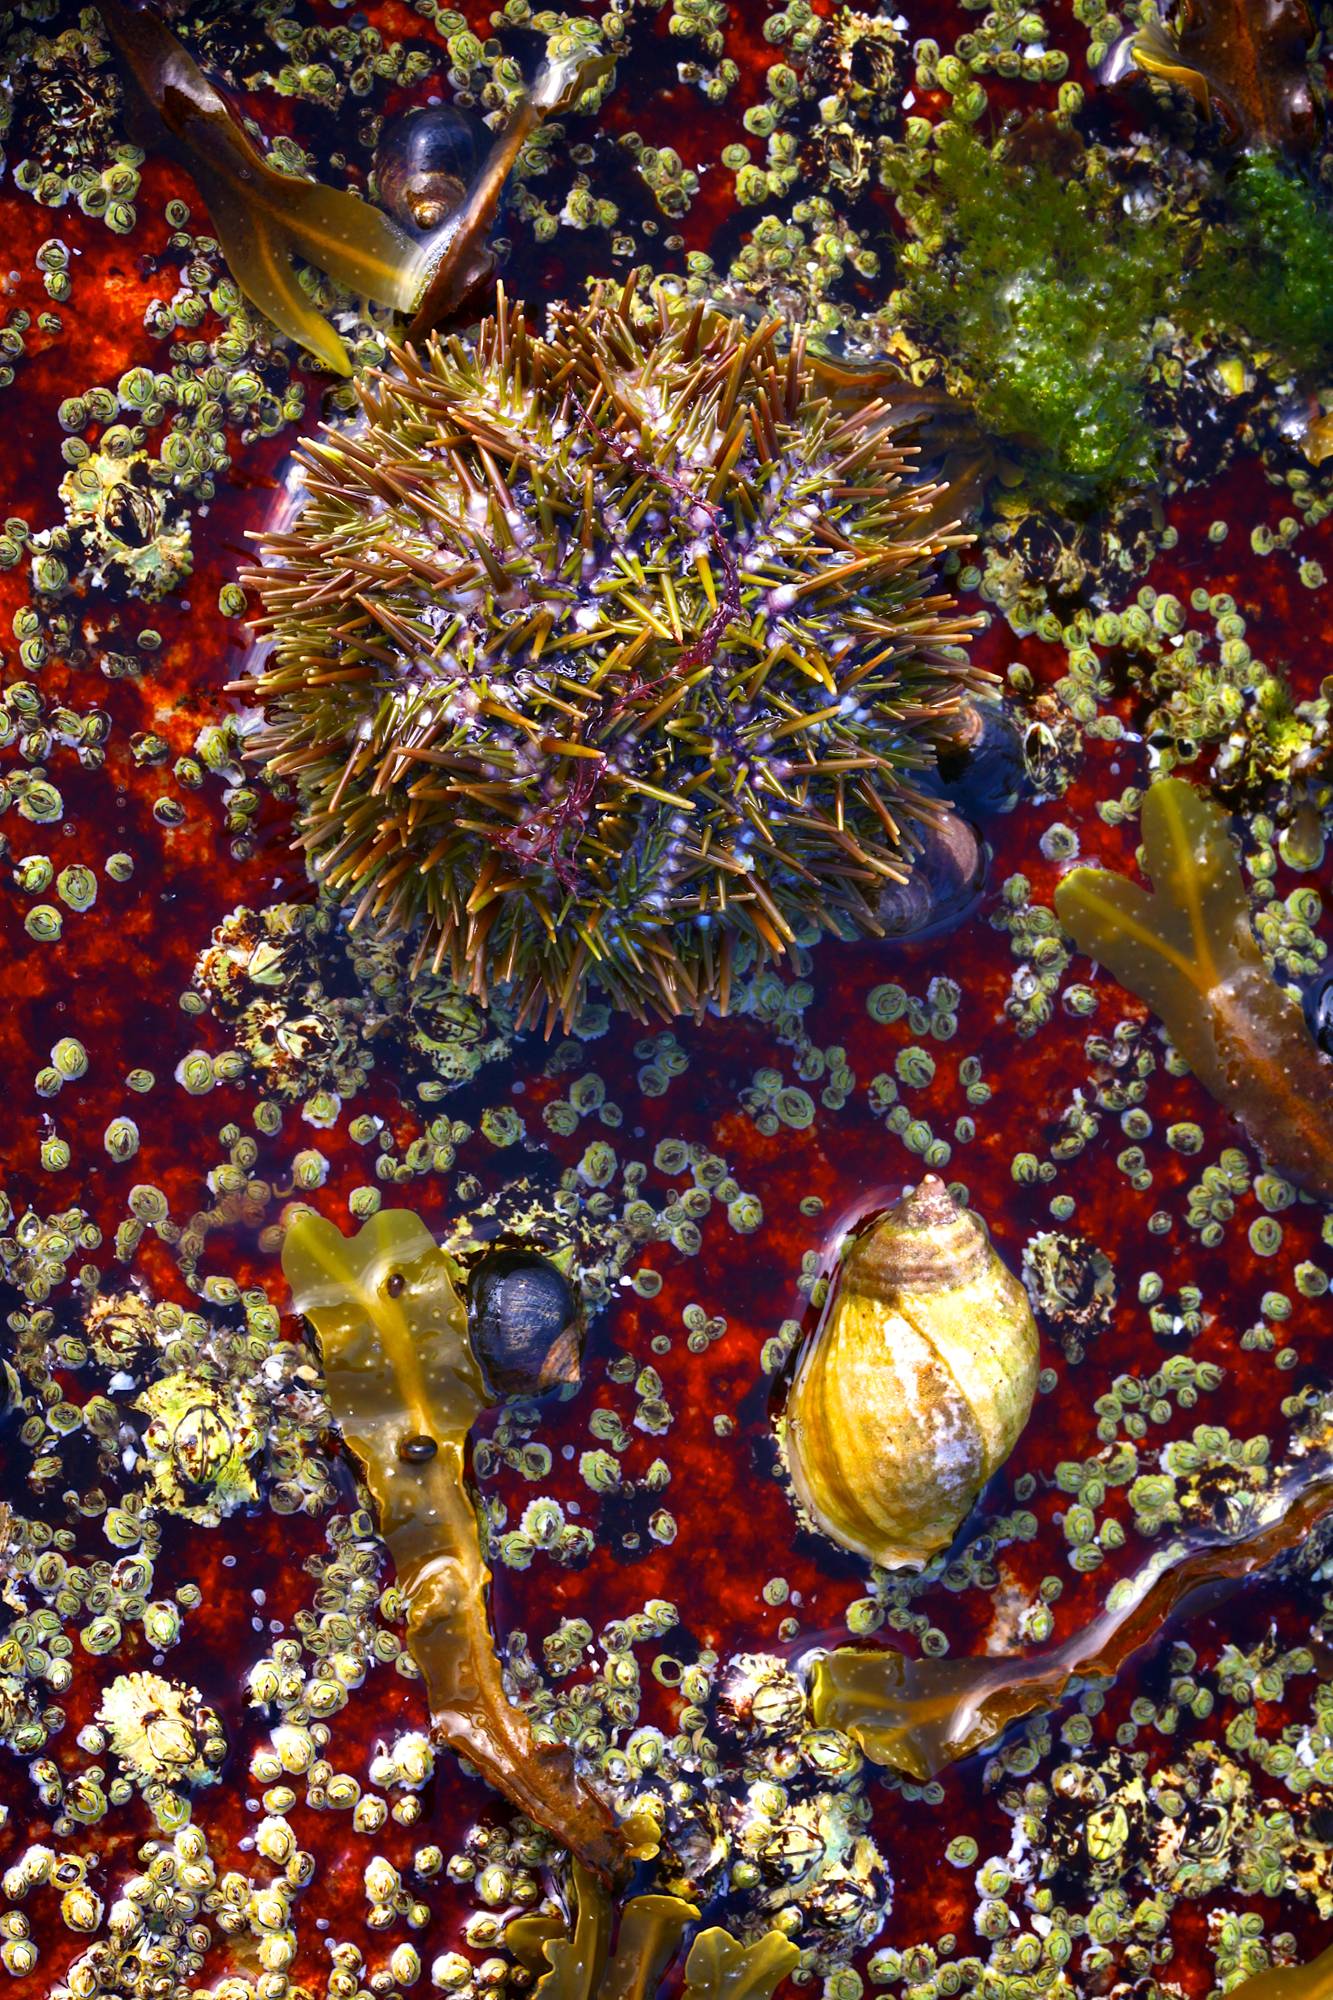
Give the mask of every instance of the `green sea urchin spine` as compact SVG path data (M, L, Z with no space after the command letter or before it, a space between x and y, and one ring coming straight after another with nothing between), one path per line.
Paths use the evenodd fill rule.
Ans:
M525 1018L572 1019L590 979L635 1016L727 1006L737 934L779 957L802 920L877 935L876 898L911 863L913 829L942 810L911 781L930 756L922 736L986 677L958 649L973 625L931 587L936 559L962 535L936 532L941 489L909 481L911 454L888 393L846 416L817 390L799 338L781 352L776 321L752 329L664 300L650 325L633 322L627 296L553 314L549 336L536 337L504 297L475 339L394 351L398 374L362 378L363 428L305 447L307 503L292 529L266 539L264 566L243 578L261 593L274 655L243 691L263 703L269 726L254 751L301 786L300 846L358 923L421 931L417 963L443 967L482 1002L503 982Z

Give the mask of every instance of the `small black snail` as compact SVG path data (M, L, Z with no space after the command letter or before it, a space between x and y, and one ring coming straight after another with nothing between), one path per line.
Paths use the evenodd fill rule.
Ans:
M473 1269L468 1291L473 1350L494 1390L501 1395L540 1395L564 1382L578 1382L584 1332L572 1289L556 1266L536 1252L522 1249L495 1249Z
M385 129L375 154L375 178L380 200L399 223L414 234L429 233L462 206L491 146L491 136L480 120L455 105L418 106L393 120Z
M1021 734L1002 702L975 698L962 704L937 739L937 763L943 790L958 809L981 818L1010 812L1031 789L1026 767Z
M945 811L937 822L926 825L920 830L921 850L912 860L908 881L888 885L880 899L877 912L886 939L926 936L952 927L970 908L983 888L986 865L986 848L975 828L959 814Z

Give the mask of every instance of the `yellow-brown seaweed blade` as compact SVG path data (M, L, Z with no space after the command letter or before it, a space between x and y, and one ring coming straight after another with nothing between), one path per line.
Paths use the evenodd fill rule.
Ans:
M1030 1662L1019 1659L912 1660L893 1650L865 1651L844 1647L817 1662L810 1690L815 1725L835 1727L850 1735L872 1762L898 1770L923 1784L952 1762L975 1753L1017 1718L1052 1707L1068 1684L1071 1672L1060 1656Z
M699 1918L699 1908L679 1897L649 1894L633 1898L623 1909L614 1953L598 1989L598 2000L654 2000L662 1976L678 1949L685 1927Z
M448 1260L420 1221L408 1212L389 1210L374 1216L352 1240L310 1210L296 1216L286 1234L282 1262L297 1308L307 1315L319 1336L331 1409L350 1450L361 1463L408 1608L408 1646L424 1678L434 1728L535 1822L553 1832L596 1874L613 1881L626 1867L626 1848L607 1807L579 1778L567 1747L534 1744L526 1715L507 1700L487 1618L490 1572L483 1557L475 1511L464 1481L464 1454L470 1425L487 1400ZM399 1455L407 1439L430 1439L437 1449L424 1459Z
M1232 1992L1245 1992L1247 2000L1333 2000L1333 1945L1305 1965L1276 1968L1251 1976Z
M794 1945L780 1931L770 1930L753 1943L744 1946L723 1929L715 1927L698 1933L685 1964L685 2000L769 2000L779 1983L794 1969L801 1956Z
M1190 68L1183 60L1179 49L1167 32L1155 7L1152 7L1135 37L1130 50L1131 59L1141 71L1161 78L1188 91L1195 99L1204 118L1211 118L1211 99L1207 80L1198 70Z
M347 350L339 335L310 303L296 281L284 235L265 217L246 205L224 184L193 160L189 164L231 274L245 296L284 333L308 349L329 368L344 376L353 372Z
M223 100L162 21L110 0L102 15L128 70L127 88L141 115L149 108L161 123L166 149L195 179L233 277L245 295L284 331L342 375L352 372L344 343L304 296L289 262L290 254L299 255L359 295L405 310L419 287L419 250L386 214L350 194L278 173L259 156Z
M351 194L321 185L270 173L264 202L275 226L284 230L294 251L359 296L404 312L410 307L416 287L417 248L385 213Z
M1193 1550L1179 1543L1169 1567L1151 1578L1134 1601L1103 1613L1059 1647L1033 1658L975 1656L953 1660L909 1659L892 1649L837 1648L817 1661L809 1690L814 1725L839 1729L851 1735L870 1759L924 1783L954 1762L980 1751L1020 1717L1054 1707L1076 1678L1113 1675L1203 1583L1247 1576L1303 1541L1333 1506L1333 1483L1326 1469L1305 1488L1275 1494L1262 1525L1245 1537Z
M548 1967L533 1990L540 2000L596 2000L609 1949L612 1905L604 1886L576 1860L573 1871L577 1903L574 1937L560 1936L547 1942L543 1950Z
M1242 880L1222 812L1186 782L1170 779L1150 789L1142 820L1147 869L1156 891L1150 896L1122 877L1101 870L1074 870L1056 890L1056 912L1081 950L1109 967L1121 984L1144 1000L1163 1020L1176 1046L1213 1097L1237 1118L1273 1164L1326 1198L1333 1198L1333 1066L1321 1057L1305 1025L1299 1004L1273 981L1254 939Z

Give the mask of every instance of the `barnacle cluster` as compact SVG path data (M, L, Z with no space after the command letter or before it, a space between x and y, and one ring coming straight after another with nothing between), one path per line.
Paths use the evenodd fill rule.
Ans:
M338 1107L364 1087L377 1061L373 1047L391 1047L417 1079L420 1096L428 1102L506 1052L511 1042L503 1009L489 1016L441 977L425 975L409 981L401 943L380 938L335 936L336 912L325 906L274 904L255 912L243 906L228 914L195 964L195 983L225 1023L260 1088L287 1102L305 1099L305 1116L316 1125L336 1119ZM346 971L342 980L333 954L341 946Z
M738 938L780 956L801 920L876 935L878 894L905 874L916 823L939 813L914 785L924 730L978 680L957 644L967 627L930 588L946 540L926 523L938 491L913 487L891 396L842 416L820 392L799 345L780 350L774 322L754 332L663 297L649 321L603 297L584 312L556 312L543 339L506 303L469 347L453 340L360 385L366 424L306 450L306 508L248 580L262 593L274 657L245 687L269 718L257 750L302 790L301 843L322 883L352 905L350 924L420 932L415 964L442 968L484 1004L497 986L512 995L518 1018L574 1016L592 979L615 1006L673 1014L729 998Z

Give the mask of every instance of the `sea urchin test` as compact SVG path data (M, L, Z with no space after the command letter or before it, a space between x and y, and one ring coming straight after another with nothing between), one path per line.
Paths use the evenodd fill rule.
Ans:
M797 1500L814 1524L841 1545L887 1567L919 1566L948 1545L985 1483L1013 1448L1032 1410L1038 1367L1038 1333L1023 1286L1001 1261L979 1219L957 1205L941 1180L930 1174L863 1236L846 1255L829 1310L799 1360L784 1414L783 1436Z
M442 968L483 1003L503 984L525 1020L573 1020L590 981L637 1018L728 1006L736 951L778 958L803 926L878 937L882 892L908 875L919 829L947 812L912 782L933 761L932 734L966 693L991 684L960 648L974 624L933 588L937 561L960 536L938 532L940 487L911 483L912 447L887 389L847 415L826 397L799 341L781 350L777 320L755 329L663 295L650 315L624 297L554 312L544 339L504 299L474 339L394 352L396 372L360 378L365 426L303 448L307 500L292 529L267 538L264 566L244 579L261 592L272 657L240 690L263 705L268 725L254 751L300 786L299 844L356 924L420 933L416 963Z

